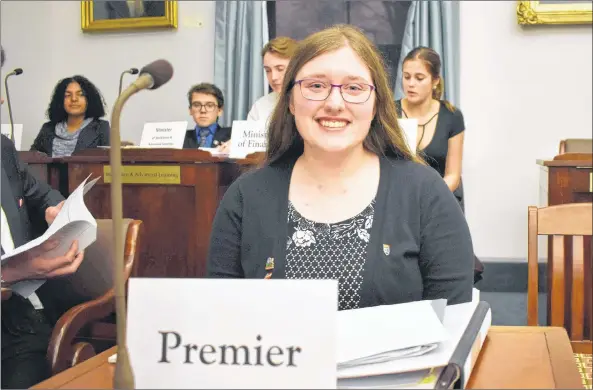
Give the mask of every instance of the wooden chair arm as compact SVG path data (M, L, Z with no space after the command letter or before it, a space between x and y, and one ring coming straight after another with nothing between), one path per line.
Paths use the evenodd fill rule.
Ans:
M72 366L75 362L70 361L75 354L74 347L75 349L74 341L81 329L90 323L106 317L114 311L114 289L110 289L105 294L94 300L85 302L73 307L60 317L54 328L51 336L47 354L51 366L52 376Z

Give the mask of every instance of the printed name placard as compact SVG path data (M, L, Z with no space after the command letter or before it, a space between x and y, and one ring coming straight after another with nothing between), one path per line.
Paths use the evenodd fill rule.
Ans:
M326 280L203 279L131 278L129 282L128 309L128 347L136 387L161 389L266 388L336 388L337 381L336 340L338 286L336 281Z
M418 128L418 123L417 119L399 118L398 123L402 130L403 130L404 136L410 149L413 154L416 154L417 149L418 145L417 146L418 138L417 140Z
M16 149L19 151L21 150L22 137L23 129L23 124L14 124L14 141ZM10 139L11 137L11 125L9 124L1 124L1 133L6 136Z
M245 158L248 154L258 152L265 152L267 145L267 128L265 120L252 121L250 120L234 120L232 126L230 156L230 158Z
M181 121L179 122L145 123L142 134L140 145L143 148L165 148L182 149L187 128L188 122L186 121Z

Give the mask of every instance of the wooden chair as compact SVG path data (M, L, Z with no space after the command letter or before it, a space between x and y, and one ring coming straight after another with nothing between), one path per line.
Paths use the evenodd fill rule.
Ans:
M592 298L592 261L590 248L585 248L583 236L591 236L593 220L592 203L574 203L538 208L532 205L528 209L528 310L527 320L529 326L538 326L538 235L550 236L553 244L548 264L548 319L549 325L565 327L569 334L574 352L592 354L591 334L593 330Z
M76 274L61 280L52 280L72 299L77 299L82 302L71 308L60 317L55 326L50 341L47 356L53 375L92 357L96 355L94 346L85 337L85 330L109 316L115 311L113 279L113 262L110 257L113 244L112 220L97 220L97 240L86 249L84 259ZM140 249L140 241L142 222L137 220L124 219L125 244L124 253L124 269L126 283L131 274L135 273L134 268L138 261Z
M593 139L566 139L560 141L559 148L559 154L573 153L580 154L589 154L593 153Z

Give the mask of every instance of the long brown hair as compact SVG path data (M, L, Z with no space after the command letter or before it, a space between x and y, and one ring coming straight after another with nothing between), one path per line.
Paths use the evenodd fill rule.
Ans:
M442 63L439 54L434 49L423 46L419 46L410 51L403 60L403 64L410 60L419 60L423 62L433 80L439 80L432 92L432 98L436 100L442 100L447 108L453 113L456 109L451 103L443 99L442 99L444 92L444 80L441 74Z
M290 111L290 105L291 93L298 71L307 63L320 55L337 50L346 46L350 47L366 65L369 69L375 86L376 102L376 113L367 136L363 142L364 148L378 155L384 155L400 159L426 164L410 150L398 122L397 112L386 69L383 59L377 48L364 34L361 30L353 26L340 24L312 34L299 43L298 47L287 68L277 104L270 118L268 133L268 140L265 163L272 165L276 163L280 164L297 159L304 151L304 142L297 129L294 117Z

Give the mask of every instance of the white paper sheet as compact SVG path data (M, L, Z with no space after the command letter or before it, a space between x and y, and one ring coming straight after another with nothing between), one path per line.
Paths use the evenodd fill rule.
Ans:
M63 256L69 249L73 241L78 240L78 251L82 251L96 240L97 232L97 227L96 220L89 211L84 203L84 196L100 178L97 178L87 183L89 176L74 190L66 200L60 211L53 222L42 236L23 245L3 255L0 261L3 263L15 256L38 247L50 239L54 240L58 240L59 244L55 248L44 253L48 257L52 257ZM46 280L25 280L11 285L11 290L20 295L27 298L41 286Z

